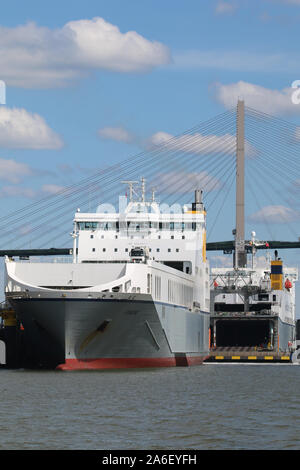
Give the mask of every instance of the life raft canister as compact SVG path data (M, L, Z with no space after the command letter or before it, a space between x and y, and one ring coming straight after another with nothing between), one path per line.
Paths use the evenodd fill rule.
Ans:
M285 287L288 291L289 290L292 288L292 284L290 280L288 279L286 279L285 283Z

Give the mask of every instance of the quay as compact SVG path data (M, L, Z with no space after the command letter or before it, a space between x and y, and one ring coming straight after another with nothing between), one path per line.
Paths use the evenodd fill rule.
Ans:
M226 362L255 363L291 363L291 354L286 352L277 352L265 350L258 349L254 349L249 347L239 347L235 348L229 347L217 347L211 349L209 353L209 357L205 361L206 363L213 362L219 362L217 363Z

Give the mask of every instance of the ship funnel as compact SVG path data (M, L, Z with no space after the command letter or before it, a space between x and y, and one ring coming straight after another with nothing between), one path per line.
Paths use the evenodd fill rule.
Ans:
M204 209L203 202L202 197L203 199L203 190L198 189L196 190L195 191L195 201L192 205L192 210L195 211L203 211Z

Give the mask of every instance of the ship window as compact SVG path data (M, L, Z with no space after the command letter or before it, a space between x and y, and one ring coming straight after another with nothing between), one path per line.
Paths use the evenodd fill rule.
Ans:
M172 234L171 239L174 239L174 236Z
M179 250L180 249L176 248L176 252L179 252Z
M183 234L182 239L185 239L185 236Z
M125 252L128 252L128 248L125 248Z
M98 227L98 223L96 222L85 222L85 229L96 229Z
M99 225L99 229L102 230L115 230L116 227L114 222L100 222Z
M171 250L172 249L168 248L168 252L171 252Z
M92 248L92 252L95 252L95 248Z
M269 295L267 294L258 294L258 301L268 301L269 299Z
M113 250L116 252L119 250L116 248Z
M170 225L170 230L174 230L174 222L171 222Z
M90 238L93 239L94 237L94 235L90 235Z
M161 250L158 248L155 250L158 252Z
M103 248L103 252L107 251L106 250L106 248Z
M273 295L273 301L276 301L276 295Z
M203 225L202 223L191 222L193 223L185 223L184 229L187 231L192 231L190 230L195 231L200 229L204 226Z
M94 230L99 227L97 222L79 222L78 224L79 230Z
M133 231L142 231L146 230L146 232L149 228L149 223L147 222L127 222L127 226L128 230Z

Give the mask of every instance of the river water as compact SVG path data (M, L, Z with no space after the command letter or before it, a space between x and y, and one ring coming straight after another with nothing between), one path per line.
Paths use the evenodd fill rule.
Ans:
M201 366L188 368L143 369L116 371L90 371L74 372L11 370L0 370L0 450L47 450L137 450L142 449L153 450L196 449L200 450L245 449L300 449L300 366L285 364L244 364L206 364Z

